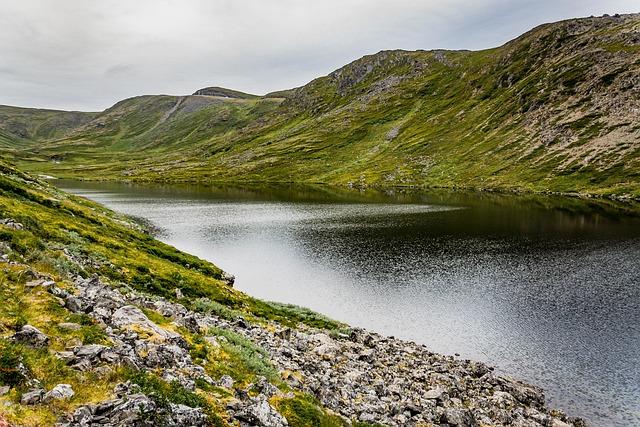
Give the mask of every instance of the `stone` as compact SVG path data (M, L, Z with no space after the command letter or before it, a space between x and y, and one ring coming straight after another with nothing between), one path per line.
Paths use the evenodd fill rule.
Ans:
M445 410L444 416L445 420L448 424L455 426L464 427L475 427L479 425L473 416L473 414L468 409L456 408L449 408Z
M108 348L102 345L94 344L86 345L75 347L73 351L75 356L79 358L90 359L95 359L99 357L101 352Z
M364 361L368 362L372 362L374 360L375 350L371 349L365 349L359 354L358 359Z
M36 390L31 390L24 393L21 398L21 405L33 405L41 402L44 395L44 390L40 389L34 389Z
M8 228L16 230L23 230L24 228L23 224L20 223L10 218L6 218L4 219L0 219L0 224L1 224Z
M572 427L571 424L569 424L563 421L556 419L552 419L551 422L550 427Z
M165 330L154 323L137 307L130 305L126 305L116 310L113 314L111 320L115 326L122 328L129 329L142 330L162 340L168 340L180 338L182 337L174 332Z
M62 322L64 323L59 323L58 326L63 329L75 331L81 329L81 325L80 325L76 323L66 322Z
M233 287L233 286L235 282L235 276L229 273L223 271L221 275L221 281L222 281L227 285L231 287Z
M255 398L250 399L250 404L244 407L245 408L236 414L235 413L235 418L254 426L269 427L281 427L288 426L286 419L271 406L263 395L260 395Z
M424 393L423 397L426 399L440 399L444 393L446 391L438 386L437 388L431 389Z
M9 392L11 388L8 386L1 386L0 389L0 396L4 396L5 395Z
M204 337L204 339L207 343L211 345L212 347L217 348L221 347L217 337L215 336L208 336Z
M46 403L55 400L59 400L68 399L72 398L75 394L70 384L58 384L50 391L45 394L42 400Z
M291 328L283 328L277 331L276 330L275 336L284 340L291 340L292 336L292 332Z
M29 346L37 348L43 348L48 345L49 339L46 335L36 328L30 325L24 325L21 330L17 332L12 336L12 340L16 342L22 343Z
M59 351L54 353L56 357L66 362L66 363L70 363L74 361L75 359L75 355L73 351Z
M227 375L223 375L218 382L220 386L229 389L233 388L233 386L235 382L231 376Z
M176 426L201 426L208 425L208 419L201 408L193 408L180 404L170 404L170 417Z

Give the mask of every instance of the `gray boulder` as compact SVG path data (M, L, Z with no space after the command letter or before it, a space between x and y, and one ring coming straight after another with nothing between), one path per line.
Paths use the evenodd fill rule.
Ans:
M40 389L34 389L36 390L31 390L24 393L21 398L21 405L33 405L41 402L44 395L44 390Z
M75 393L72 388L69 384L58 384L50 391L45 394L42 400L46 403L55 400L69 399L73 397Z
M259 395L255 398L251 398L247 405L239 412L235 414L235 418L241 422L241 425L245 425L271 427L281 427L288 426L287 420L271 406L264 395Z
M43 348L47 346L49 342L48 336L43 333L39 330L33 326L29 325L24 325L21 330L17 332L12 336L12 340L16 342L22 343L36 348Z
M163 329L149 319L139 308L129 305L121 307L113 313L111 320L115 326L126 329L133 329L137 331L141 330L145 331L151 335L165 341L180 339L180 335L174 332Z

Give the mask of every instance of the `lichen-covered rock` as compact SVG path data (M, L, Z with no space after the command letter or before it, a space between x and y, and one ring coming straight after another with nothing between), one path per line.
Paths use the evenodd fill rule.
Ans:
M113 314L111 320L114 325L121 328L128 328L137 331L143 331L147 332L153 337L165 341L173 339L179 339L180 335L174 332L163 329L150 320L139 308L131 305L127 305L117 309Z
M21 401L21 405L33 405L41 402L44 395L44 390L40 389L35 389L26 392L22 394Z
M208 417L201 408L193 408L179 404L170 404L166 406L160 406L150 397L141 393L128 393L132 388L125 384L120 390L116 389L119 398L96 404L85 405L76 409L74 413L61 419L57 426L63 427L117 426L122 427L156 427L160 426L175 427L189 426L197 427L209 425Z
M234 414L234 418L239 421L241 426L280 427L288 426L287 420L271 406L264 395L258 395L257 397L248 399L248 404L245 405L243 409Z
M43 348L47 346L49 342L49 337L33 326L29 325L24 325L21 329L12 336L12 340L32 347L39 348Z
M43 395L42 401L46 403L55 400L59 400L68 399L72 398L75 394L70 384L57 384L52 390Z

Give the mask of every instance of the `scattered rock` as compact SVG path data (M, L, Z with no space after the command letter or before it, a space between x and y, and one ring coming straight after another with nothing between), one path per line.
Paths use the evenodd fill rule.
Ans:
M455 426L466 427L475 427L480 425L475 419L471 411L467 409L457 408L448 408L445 412L444 417L446 422L451 425Z
M45 287L51 286L55 284L55 282L51 280L41 279L35 279L37 280L32 280L25 283L25 287L32 288L40 286Z
M252 426L277 427L289 426L287 420L271 406L264 395L259 395L255 398L249 398L249 404L242 410L234 415L234 418L242 422L247 423Z
M231 274L226 272L222 272L221 277L221 281L222 281L226 284L232 288L235 282L235 276Z
M425 400L426 399L440 399L445 391L444 389L437 387L438 388L431 389L427 391L424 395Z
M293 389L311 394L325 407L346 419L356 419L377 424L393 426L441 425L458 426L497 425L548 426L564 427L563 422L577 427L581 424L562 415L547 412L541 389L511 379L498 376L484 364L429 352L424 346L383 336L358 328L352 328L348 335L333 335L308 327L286 328L276 324L258 325L243 319L228 320L215 315L191 312L182 305L133 291L119 292L94 277L74 281L78 291L73 294L51 285L47 291L83 310L103 327L111 343L109 347L98 345L78 345L70 352L58 352L57 356L75 368L107 375L114 366L124 365L141 370L152 370L166 381L176 381L188 390L195 390L196 380L224 387L236 394L226 405L230 419L242 426L285 426L287 422L269 402L271 396L282 396L282 392L263 376L243 390L239 390L230 375L215 381L207 376L204 368L191 359L185 340L178 334L164 329L150 320L139 307L154 310L189 330L203 331L216 326L244 337L265 351L272 364ZM159 408L151 397L140 394L140 389L130 384L124 384L116 388L117 399L78 408L65 423L69 426L111 423L115 425L144 425L133 407L154 412L162 420L160 425L203 425L206 418L199 409L176 405ZM225 336L209 336L204 338L212 347L227 342Z

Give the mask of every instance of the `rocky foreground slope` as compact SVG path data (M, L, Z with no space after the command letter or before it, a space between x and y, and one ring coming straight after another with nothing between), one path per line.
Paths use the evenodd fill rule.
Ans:
M209 263L180 252L144 234L136 224L92 202L63 193L0 162L0 366L0 420L11 425L111 426L192 425L280 426L409 425L468 426L583 426L583 422L547 409L541 389L497 375L484 364L431 353L426 347L339 324L302 308L258 301L232 289L230 277Z

